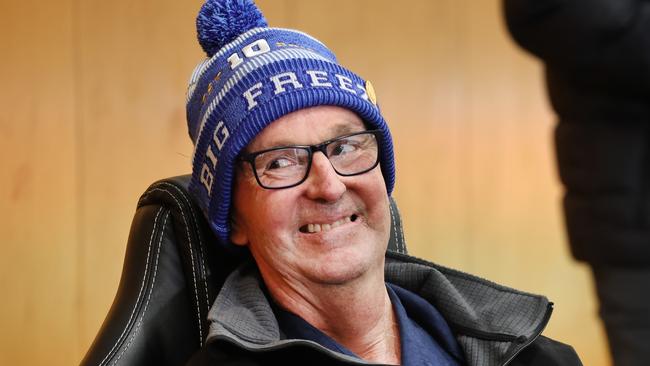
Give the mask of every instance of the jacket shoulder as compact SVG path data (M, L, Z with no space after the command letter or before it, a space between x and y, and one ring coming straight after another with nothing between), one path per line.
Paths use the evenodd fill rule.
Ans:
M540 336L530 345L523 350L513 361L510 365L515 366L582 366L582 363L575 351L571 346L551 339L543 336Z

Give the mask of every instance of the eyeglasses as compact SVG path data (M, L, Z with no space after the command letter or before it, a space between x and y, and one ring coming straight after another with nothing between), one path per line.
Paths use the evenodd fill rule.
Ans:
M283 146L241 155L238 159L250 163L256 179L260 186L267 189L278 189L294 187L305 181L308 177L314 153L321 152L327 157L336 173L342 176L352 176L365 173L376 167L379 162L378 151L379 130L370 130L361 132L345 135L314 145Z

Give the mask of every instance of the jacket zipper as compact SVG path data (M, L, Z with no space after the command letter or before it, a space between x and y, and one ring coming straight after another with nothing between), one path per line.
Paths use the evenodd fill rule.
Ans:
M541 335L547 324L549 320L553 310L553 303L549 303L543 320L538 328L535 333L533 337L532 337L515 351L501 366L506 366L515 359L517 355L518 355L526 348L536 340Z

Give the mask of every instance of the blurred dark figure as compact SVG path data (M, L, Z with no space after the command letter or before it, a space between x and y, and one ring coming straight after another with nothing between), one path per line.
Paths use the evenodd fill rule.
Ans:
M503 0L508 29L519 44L544 62L550 101L559 119L555 132L555 144L560 178L566 190L563 203L567 230L573 257L591 265L600 303L600 315L605 325L614 362L616 366L650 365L650 25L650 0Z

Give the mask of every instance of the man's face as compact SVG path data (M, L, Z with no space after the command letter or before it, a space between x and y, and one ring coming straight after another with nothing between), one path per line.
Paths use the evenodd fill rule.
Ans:
M390 221L389 205L385 183L379 166L364 174L347 177L339 176L323 153L319 152L313 154L312 166L307 179L300 186L284 189L264 189L258 185L249 164L238 169L234 192L233 227L231 237L234 244L248 245L266 282L278 285L289 283L343 284L369 276L383 276L384 255L389 237ZM346 134L365 130L364 124L356 114L346 109L330 106L320 106L302 110L286 115L270 124L251 142L246 150L252 152L284 145L312 145ZM309 224L329 225L329 229L314 233L307 230Z

